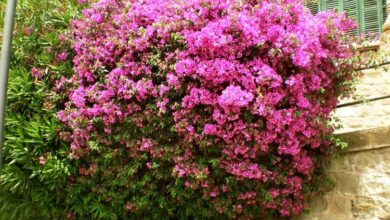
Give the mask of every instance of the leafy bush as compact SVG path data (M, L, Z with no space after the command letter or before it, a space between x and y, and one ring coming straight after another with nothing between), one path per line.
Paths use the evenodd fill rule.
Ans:
M4 154L4 166L1 173L0 186L0 220L19 219L66 219L67 201L66 187L68 176L76 171L74 163L68 155L68 144L60 140L57 133L61 128L56 116L58 110L55 100L51 100L55 93L51 89L58 77L64 73L71 73L72 67L71 62L60 62L56 57L61 53L64 45L60 46L59 35L66 33L70 20L75 18L82 7L75 1L39 0L19 0L17 4L17 12L13 44L13 50L8 89L8 103L6 115L6 124ZM38 68L42 76L39 81L31 76L32 69L37 72ZM0 8L5 8L6 0L0 0Z
M108 210L130 216L160 216L210 218L218 215L225 218L252 217L268 212L282 216L298 215L304 207L304 191L312 185L312 177L319 157L331 149L329 116L337 103L337 98L349 89L354 51L346 33L354 23L342 16L327 12L312 16L299 1L163 1L124 1L104 0L83 11L84 19L72 22L75 73L71 78L60 82L59 92L66 94L64 109L57 115L69 128L62 134L70 141L73 157L90 164L78 171L83 177L74 182L90 181L98 186L92 190Z
M316 181L321 170L322 159L332 151L332 126L328 123L330 114L337 104L338 97L349 93L355 76L353 70L355 53L347 33L356 24L342 16L327 11L314 16L298 0L266 1L247 0L241 1L201 0L181 1L167 0L133 1L101 0L86 7L80 19L72 21L69 35L63 35L68 20L78 12L78 6L73 2L59 8L69 15L56 20L53 14L42 17L51 21L64 21L59 27L55 26L36 37L24 38L29 44L16 43L30 54L15 61L15 65L23 69L16 75L14 69L10 90L9 117L7 123L6 168L2 174L1 213L13 211L18 217L94 219L208 219L255 218L268 214L285 217L301 213L304 208L304 195L317 189ZM49 42L50 53L34 42ZM32 66L32 78L26 75L26 66ZM24 204L17 209L25 212L14 212L15 204ZM34 57L31 63L25 63L26 57ZM30 100L35 100L33 107L28 106ZM61 123L52 115L56 112Z

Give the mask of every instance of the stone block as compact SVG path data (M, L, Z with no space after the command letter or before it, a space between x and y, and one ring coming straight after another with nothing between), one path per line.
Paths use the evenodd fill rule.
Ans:
M336 183L336 185L334 189L334 191L339 193L355 195L359 194L359 186L360 178L358 174L357 173L339 172L334 172L330 173L331 178L333 178Z
M374 219L375 215L376 207L375 201L371 198L367 197L357 197L352 203L352 212L355 219L363 220L370 219Z
M344 158L344 159L351 167L353 171L358 172L362 172L368 169L374 169L377 165L378 161L380 161L381 157L380 155L376 155L374 152L366 151L360 151L362 152L358 152L351 154L347 154Z
M345 141L348 142L349 146L349 151L357 151L361 150L374 149L380 147L386 146L390 146L390 126L386 126L386 127L375 128L363 130L344 133L340 134L339 132L339 137Z
M343 194L337 194L339 195L334 195L330 197L329 198L329 212L335 215L349 215L350 218L353 218L352 211L352 202L354 198L354 197Z
M310 204L309 208L310 210L310 214L321 213L328 209L328 196L316 195L314 196L310 196L312 197L307 198L308 203Z
M317 219L322 220L354 220L354 218L349 216L350 215L341 215L329 214L326 214L322 215Z

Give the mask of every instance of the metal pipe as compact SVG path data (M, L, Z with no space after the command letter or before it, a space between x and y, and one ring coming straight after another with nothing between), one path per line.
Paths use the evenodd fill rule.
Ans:
M7 0L7 7L5 13L5 19L3 35L2 46L0 61L0 174L2 169L3 155L4 133L6 99L8 80L10 61L12 42L12 38L14 26L14 22L16 7L16 0Z

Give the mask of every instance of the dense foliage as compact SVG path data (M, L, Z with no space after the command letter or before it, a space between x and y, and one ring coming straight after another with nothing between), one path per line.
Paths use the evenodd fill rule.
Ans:
M50 30L27 29L16 39L26 56L15 53L15 65L11 79L7 126L6 167L2 175L0 197L0 213L14 213L18 217L94 219L136 219L140 218L165 219L255 218L267 214L285 217L301 213L304 207L304 195L316 190L316 180L321 168L322 158L332 150L330 114L337 104L338 97L349 93L354 76L353 65L354 51L347 33L355 24L341 15L324 11L314 16L297 0L264 1L248 0L189 0L185 1L165 0L133 1L101 0L89 5L85 4L81 19L72 21L69 34L63 34L71 15L57 19L53 14L46 16L60 23L53 23ZM63 13L77 13L79 7L73 2L60 7ZM32 75L26 75L30 67Z
M57 109L55 99L55 93L51 89L59 77L65 73L72 74L72 61L63 62L57 58L67 46L59 41L59 35L65 34L69 26L69 21L76 18L82 7L75 1L49 0L18 0L12 51L11 66L8 88L8 103L6 115L4 158L4 166L1 173L0 186L0 220L33 219L64 219L70 206L71 198L66 190L68 176L76 172L76 166L68 155L69 145L59 139L58 132L61 128L56 116ZM6 0L0 0L0 27L3 27L4 12ZM31 76L31 72L39 69L41 76L39 80ZM82 206L73 201L72 206Z

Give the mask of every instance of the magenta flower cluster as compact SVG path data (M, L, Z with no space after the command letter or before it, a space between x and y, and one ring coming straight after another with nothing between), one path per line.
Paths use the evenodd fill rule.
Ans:
M313 172L317 166L317 159L331 148L330 136L332 129L328 122L331 113L336 106L338 97L349 89L348 83L352 78L349 74L354 65L349 61L355 55L346 33L356 25L344 16L329 12L322 12L314 17L300 0L154 0L138 1L100 0L83 11L84 19L73 21L72 25L75 72L73 76L58 83L58 93L67 94L63 110L58 113L58 117L69 129L62 134L71 144L72 156L77 159L83 158L94 150L92 142L102 147L128 150L128 156L137 159L146 155L145 172L157 172L153 169L168 169L171 177L179 180L172 185L183 183L184 190L193 190L199 199L207 199L219 214L233 210L235 216L251 217L253 209L277 213L283 217L300 214L304 207L304 188L311 184ZM165 130L175 137L164 139ZM59 59L65 59L67 54L61 54ZM237 186L230 185L230 180L234 180Z

